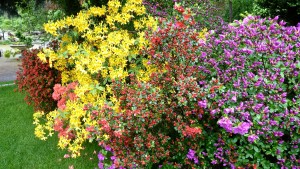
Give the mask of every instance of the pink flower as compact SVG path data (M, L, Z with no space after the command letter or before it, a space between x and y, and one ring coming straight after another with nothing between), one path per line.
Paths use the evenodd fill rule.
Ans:
M69 93L68 96L71 101L74 101L77 97L75 93Z
M66 107L66 100L67 99L63 98L62 99L58 101L57 105L59 109L64 110Z

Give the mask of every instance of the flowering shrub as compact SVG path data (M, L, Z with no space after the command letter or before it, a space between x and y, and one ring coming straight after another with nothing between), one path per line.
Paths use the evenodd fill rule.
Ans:
M114 109L118 109L119 102L111 91L110 83L115 80L126 83L129 72L135 72L140 80L147 80L148 74L156 68L147 65L147 60L138 55L138 51L148 44L143 31L148 28L155 28L156 22L152 17L146 15L146 10L141 0L130 0L123 2L116 0L110 0L106 6L98 7L92 7L86 10L82 10L75 16L70 16L56 22L52 22L45 24L45 30L60 40L60 45L57 50L45 49L39 54L39 58L44 61L49 61L49 65L62 72L62 83L54 86L53 98L58 101L58 109L51 112L46 115L44 112L39 111L34 114L34 122L36 125L35 135L44 140L55 131L61 133L58 144L60 148L67 148L72 153L72 157L80 156L80 151L84 142L89 141L93 141L108 140L108 135L90 135L96 131L103 130L103 126L98 126L98 120L107 118L102 114L87 111L90 104L101 108L106 104L115 104ZM45 124L41 119L46 118Z
M300 76L299 72L300 64L300 52L299 48L300 44L300 29L296 27L285 27L282 21L278 23L278 18L270 19L262 19L258 17L249 16L242 21L237 21L233 24L225 27L221 34L216 34L212 31L205 41L200 41L202 44L202 51L198 58L202 65L198 67L200 74L207 78L198 82L201 88L209 89L206 94L202 99L207 101L208 105L205 110L206 114L213 120L203 129L203 136L206 141L200 142L201 149L196 150L199 158L199 162L204 165L240 167L255 166L266 168L290 167L295 168L300 165L299 147L300 135L299 125L300 123L299 115L300 109ZM222 85L217 93L213 88L209 82L212 79L217 79ZM207 121L203 118L201 122ZM215 123L217 120L217 127Z
M179 20L175 23L169 22L154 33L148 36L152 46L143 52L150 57L148 64L153 64L162 69L152 74L150 81L144 82L137 81L133 75L130 84L122 84L115 81L112 85L112 90L120 101L120 110L116 111L112 106L107 104L99 111L97 107L89 107L89 111L95 114L105 114L107 118L98 122L104 129L96 132L103 132L109 136L109 140L100 142L100 145L112 147L114 157L113 164L116 167L120 166L142 168L146 165L156 168L160 165L166 167L171 165L176 168L201 168L206 167L225 168L297 168L300 163L299 151L298 147L300 139L299 118L300 107L299 58L299 28L293 27L285 27L283 22L278 23L277 18L268 20L250 16L241 21L225 27L221 34L216 34L212 31L207 37L206 41L197 37L187 24L190 20ZM182 8L178 6L176 10L180 12Z
M298 147L300 139L299 118L300 106L299 64L300 30L294 27L285 27L283 22L278 23L277 18L268 20L250 16L241 21L224 27L221 32L199 33L190 11L179 5L175 5L175 17L170 20L159 18L160 27L151 31L142 32L148 27L155 27L154 19L145 15L142 2L130 0L123 4L116 0L110 0L106 7L95 7L82 11L76 16L45 25L46 30L59 38L62 43L57 50L46 49L38 55L44 61L49 60L49 64L62 72L62 83L54 86L53 98L58 101L58 109L47 114L40 111L34 114L35 135L44 140L55 131L59 133L59 148L69 148L73 158L79 155L85 141L98 141L101 150L98 155L100 168L144 168L148 167L203 168L258 168L298 167L300 160ZM44 125L40 119L46 117Z
M32 50L30 51L24 50L22 54L24 56L22 59L22 63L19 68L17 75L16 83L18 87L18 91L27 93L25 99L28 104L33 106L36 111L41 110L47 112L54 110L56 107L56 102L51 96L53 92L53 87L55 83L60 83L60 74L56 69L50 68L48 63L43 63L37 56L39 50Z
M155 33L147 33L146 38L150 40L150 47L143 51L141 55L149 56L148 65L154 65L161 69L152 73L149 81L140 81L132 73L130 77L130 83L123 84L118 81L113 81L111 86L113 93L119 101L119 109L115 109L113 105L107 104L101 108L90 106L89 111L93 114L104 114L105 118L98 121L99 127L102 126L103 130L99 131L95 131L95 135L109 135L109 140L100 142L101 145L111 147L116 160L112 161L114 166L143 168L147 165L152 164L154 168L169 162L174 166L185 168L189 166L194 166L194 161L198 163L196 156L192 160L186 159L186 153L192 149L199 149L198 142L201 138L203 124L199 121L207 105L206 101L202 99L205 93L200 87L197 82L206 78L199 73L198 68L201 64L197 58L200 53L199 34L192 26L194 21L190 18L181 16L176 22L161 22L161 26ZM176 10L180 13L187 14L177 5ZM218 81L210 81L217 85ZM202 103L199 107L198 102Z

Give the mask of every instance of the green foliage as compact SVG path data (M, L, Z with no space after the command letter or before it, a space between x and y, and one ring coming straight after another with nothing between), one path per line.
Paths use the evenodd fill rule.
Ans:
M21 51L17 50L13 51L11 50L6 50L4 53L4 57L6 58L10 58L11 56L14 57Z
M4 53L4 57L9 58L10 58L11 54L11 51L10 50L6 50Z
M59 10L48 10L48 11L42 6L37 4L35 0L31 0L27 1L24 0L16 5L19 17L11 21L12 23L12 29L16 32L17 32L16 36L20 39L19 40L29 46L31 45L34 38L32 35L32 32L35 31L43 32L43 25L50 20L54 21L62 18L64 15L63 11ZM44 34L38 36L37 38L43 41L47 41L50 37L45 34L43 35Z
M108 0L87 0L80 2L82 1L77 0L73 1L75 0L53 0L53 2L57 4L59 7L59 8L63 10L67 16L74 15L75 15L81 10L84 8L87 8L92 6L96 6L101 7L102 5L106 5L108 2Z
M251 13L253 11L254 1L255 0L232 0L232 20L238 20L243 19L243 16L240 14L247 13ZM229 10L229 6L227 2L226 5L226 10L224 16L224 20L228 22L230 17Z
M254 11L255 14L260 15L264 17L270 17L272 18L278 15L279 15L280 19L282 19L287 22L288 25L297 25L298 22L300 22L300 1L292 0L271 0L273 1L267 0L255 0L255 4Z
M70 16L68 15L74 15L78 13L81 9L81 5L80 5L79 1L75 0L76 1L72 0L54 0L54 2L58 4L61 9L63 9L63 10L66 14L66 15Z
M24 0L16 5L19 16L22 18L20 23L19 21L15 27L16 29L21 32L29 32L37 30L41 30L43 29L43 25L47 20L47 14L46 10L41 7L42 6L37 6L36 1L34 0L24 1Z
M3 40L5 40L4 35L4 33L11 29L12 27L12 20L7 17L1 16L0 17L0 30L2 34L0 39Z

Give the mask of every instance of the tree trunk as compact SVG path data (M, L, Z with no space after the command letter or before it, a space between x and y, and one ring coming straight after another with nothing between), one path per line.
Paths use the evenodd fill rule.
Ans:
M232 22L233 18L233 13L232 0L229 0L229 22Z

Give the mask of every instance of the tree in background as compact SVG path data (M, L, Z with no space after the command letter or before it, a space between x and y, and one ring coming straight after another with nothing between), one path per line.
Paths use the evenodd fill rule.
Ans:
M20 3L25 0L1 0L0 3L0 14L4 12L11 16L15 16L18 15L17 11L16 4ZM43 3L44 3L45 0L34 0L37 5L39 5Z
M243 19L243 16L240 14L248 13L252 13L255 0L217 0L213 1L215 2L220 11L219 12L223 17L224 21L229 22L231 22L235 20L239 20Z
M274 18L275 16L279 16L279 18L287 22L288 25L297 25L300 20L300 1L298 0L271 0L273 1L267 0L255 0L255 4L254 13L260 15L264 17L269 17Z
M12 28L12 22L9 18L2 16L0 16L0 30L1 34L0 36L0 40L5 40L5 36L4 36L7 31Z
M102 5L106 5L108 2L108 0L50 0L55 3L60 7L58 8L60 8L64 11L67 16L74 15L75 15L82 9L88 6L96 6L101 7Z

